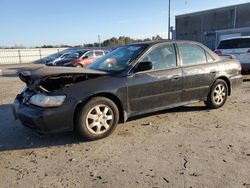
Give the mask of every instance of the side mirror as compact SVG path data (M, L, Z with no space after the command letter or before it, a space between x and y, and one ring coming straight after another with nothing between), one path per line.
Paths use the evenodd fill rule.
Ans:
M140 62L137 66L135 70L135 72L141 72L151 70L153 67L152 62L148 61L146 62Z
M82 59L87 59L89 57L87 56L83 56Z

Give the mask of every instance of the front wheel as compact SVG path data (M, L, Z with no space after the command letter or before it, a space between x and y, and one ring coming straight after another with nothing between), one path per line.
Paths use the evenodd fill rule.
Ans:
M228 95L228 88L227 83L223 80L220 79L216 80L212 87L208 96L207 101L205 101L206 106L212 109L216 109L222 107L225 103L227 99Z
M84 105L82 107L77 114L76 120L76 124L78 132L80 135L89 140L95 140L103 138L108 136L114 131L117 126L119 119L119 112L117 107L114 102L104 97L95 97L88 102Z

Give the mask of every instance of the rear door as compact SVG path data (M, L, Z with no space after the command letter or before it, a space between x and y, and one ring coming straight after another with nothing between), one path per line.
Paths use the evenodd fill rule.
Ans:
M186 43L178 43L178 47L183 75L182 73L183 79L183 90L182 101L184 102L205 99L209 92L210 87L215 79L217 71L217 65L214 61L213 57L204 49L200 46L192 43Z
M96 58L95 57L94 51L90 51L86 53L85 56L86 57L88 58L83 59L83 61L84 67L85 67L89 65L94 62Z
M153 69L149 71L136 73L128 77L128 93L129 101L130 113L137 114L143 112L149 112L157 109L161 109L167 106L182 102L181 101L182 83L182 71L180 67L177 67L177 61L175 48L173 44L162 44L155 47L143 58L142 62L146 61L150 61L153 65Z

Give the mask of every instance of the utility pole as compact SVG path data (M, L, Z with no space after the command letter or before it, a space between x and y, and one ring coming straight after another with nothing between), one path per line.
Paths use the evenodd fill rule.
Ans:
M101 48L101 42L100 35L98 35L98 38L99 48Z
M169 0L169 4L168 13L168 39L170 39L170 11L171 7L170 0Z
M187 14L187 6L188 2L186 0L185 2L185 14Z
M234 19L233 28L235 29L236 28L237 16L237 5L235 5L234 14Z

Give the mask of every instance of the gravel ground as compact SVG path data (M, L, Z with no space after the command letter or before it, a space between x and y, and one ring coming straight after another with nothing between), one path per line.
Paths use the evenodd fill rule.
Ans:
M54 135L40 136L22 126L19 121L15 121L11 112L11 105L15 96L24 86L12 73L0 78L0 188L19 187L146 187L170 187L199 188L203 187L220 188L237 187L250 188L250 82L244 82L240 90L234 93L223 108L216 110L209 110L204 107L203 102L183 107L152 114L131 120L125 124L121 124L111 136L105 139L93 142L86 142L73 133L67 133Z

